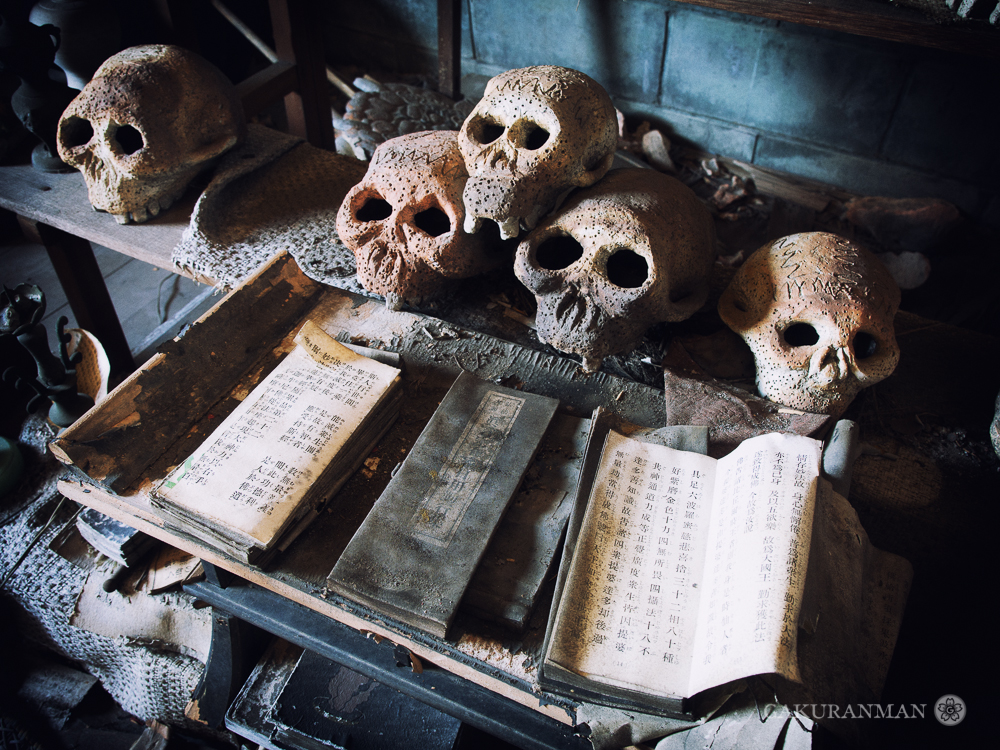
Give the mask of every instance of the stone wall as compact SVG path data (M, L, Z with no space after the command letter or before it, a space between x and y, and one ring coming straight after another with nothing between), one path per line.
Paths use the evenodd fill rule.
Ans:
M956 203L966 214L1000 229L1000 189L994 176L1000 168L1000 62L659 0L464 0L462 24L462 70L473 93L473 79L532 64L558 64L582 70L601 82L630 121L646 120L711 152L816 179L862 194L941 197ZM436 0L371 0L366 3L331 3L326 25L328 54L334 59L403 72L436 71Z

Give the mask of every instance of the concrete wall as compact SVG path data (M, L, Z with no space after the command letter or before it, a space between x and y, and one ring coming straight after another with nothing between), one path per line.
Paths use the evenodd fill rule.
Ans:
M463 0L462 72L490 76L508 69L535 64L557 64L582 70L603 84L619 108L634 119L648 119L671 133L716 153L816 179L865 195L942 196L991 226L1000 227L1000 62L691 6L665 0ZM337 3L328 20L328 52L342 60L404 72L436 71L436 0L371 0L366 3Z

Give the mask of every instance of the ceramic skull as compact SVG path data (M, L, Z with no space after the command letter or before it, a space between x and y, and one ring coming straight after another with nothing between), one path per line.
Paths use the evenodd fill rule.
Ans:
M113 214L119 223L143 222L169 207L183 193L193 178L212 163L215 158L238 143L246 132L242 106L233 86L220 71L198 55L178 47L163 45L147 45L127 49L106 60L61 116L57 140L60 158L83 173L92 207Z
M582 355L585 370L596 370L605 356L633 349L652 323L687 319L704 304L708 291L709 274L714 260L714 231L711 216L692 191L680 181L651 169L615 169L596 185L573 194L563 207L530 233L517 249L514 273L535 295L538 305L535 324L540 339L562 351Z
M364 180L349 191L337 214L337 230L344 243L354 251L359 281L369 290L385 296L390 307L397 310L405 302L420 304L441 293L451 280L467 278L497 267L509 256L494 247L485 234L473 236L462 232L464 216L462 193L467 177L465 166L457 146L457 131L426 131L394 138L379 145L375 151Z
M741 267L720 299L718 310L724 322L747 342L755 357L758 389L763 396L777 403L810 412L841 415L859 391L888 377L898 363L899 351L894 335L893 320L900 303L900 292L890 273L872 253L834 234L815 232L792 235L769 243L751 255Z
M595 80L575 70L549 65L510 70L489 80L482 98L461 127L459 143L470 178L464 191L466 233L477 232L484 217L496 222L504 239L516 238L522 226L532 230L539 218L552 209L559 195L572 188L590 186L606 174L613 160L618 130L616 111L606 91Z

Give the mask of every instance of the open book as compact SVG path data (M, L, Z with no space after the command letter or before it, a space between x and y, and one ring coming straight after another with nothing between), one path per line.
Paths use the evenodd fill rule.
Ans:
M599 460L586 459L579 506L569 529L575 540L568 540L539 681L544 688L600 703L670 715L684 715L684 699L709 688L752 675L774 672L797 681L796 636L805 578L822 445L811 438L773 433L750 439L722 460L646 442L609 430L602 442L587 449L600 452Z
M187 459L169 473L152 494L151 503L171 526L246 562L262 563L265 554L286 545L314 517L318 506L335 492L358 467L398 414L402 395L399 370L355 353L308 320L295 337L296 346Z

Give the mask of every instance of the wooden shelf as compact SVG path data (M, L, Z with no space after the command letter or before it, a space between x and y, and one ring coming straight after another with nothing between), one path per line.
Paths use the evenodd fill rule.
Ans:
M984 24L976 23L945 25L937 23L917 10L872 0L678 0L683 3L805 25L898 42L992 58L1000 58L1000 29L993 29Z

